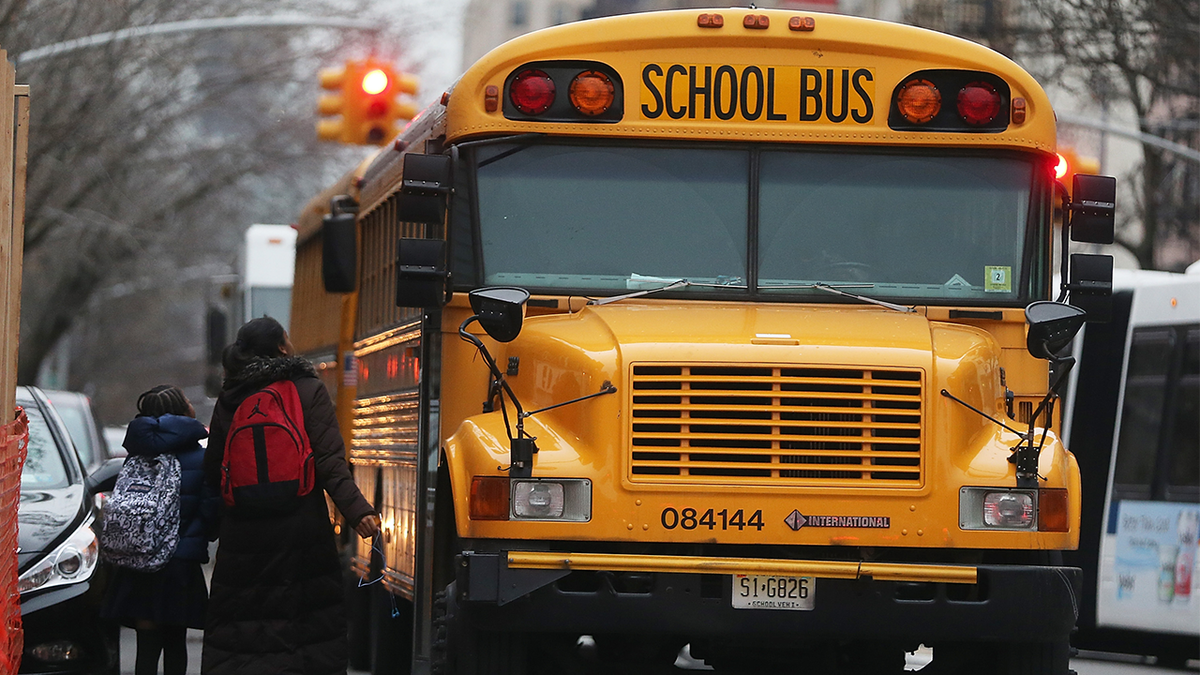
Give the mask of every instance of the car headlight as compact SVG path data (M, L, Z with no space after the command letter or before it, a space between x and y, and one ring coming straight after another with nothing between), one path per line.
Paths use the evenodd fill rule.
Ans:
M96 567L98 559L98 542L95 534L91 527L93 519L89 518L55 549L19 577L18 589L21 594L35 590L76 583L90 578Z

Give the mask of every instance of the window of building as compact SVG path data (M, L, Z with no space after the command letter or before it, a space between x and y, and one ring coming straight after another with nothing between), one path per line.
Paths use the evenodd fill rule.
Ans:
M510 6L511 12L510 19L512 27L521 28L527 26L529 10L527 0L514 0Z

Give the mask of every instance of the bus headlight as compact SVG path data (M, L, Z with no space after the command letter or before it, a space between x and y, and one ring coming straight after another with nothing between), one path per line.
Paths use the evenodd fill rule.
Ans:
M963 487L960 492L960 526L966 530L1007 530L1028 531L1037 530L1037 490L1012 490L1000 488L975 488Z
M517 479L512 481L511 504L511 519L516 520L546 520L576 522L586 522L590 520L591 493L591 482L587 479Z

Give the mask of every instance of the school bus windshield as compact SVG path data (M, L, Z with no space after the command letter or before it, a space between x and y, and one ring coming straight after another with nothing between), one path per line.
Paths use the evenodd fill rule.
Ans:
M1021 305L1042 282L1041 271L1023 268L1043 243L1043 215L1031 207L1036 173L1034 160L1020 155L794 149L777 147L724 147L498 144L475 149L482 283L558 291L625 292L681 279L690 283L671 290L691 295L738 294L779 301L794 296L828 298L814 284L830 284L869 296L920 300L934 304L973 302Z

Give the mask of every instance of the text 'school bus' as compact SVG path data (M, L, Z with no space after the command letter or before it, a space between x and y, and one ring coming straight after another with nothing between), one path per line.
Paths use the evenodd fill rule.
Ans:
M1114 275L1111 323L1088 325L1075 341L1074 355L1080 361L1064 398L1064 434L1079 454L1083 480L1083 504L1079 549L1068 554L1068 562L1083 568L1083 593L1075 645L1081 648L1154 655L1164 663L1181 668L1187 660L1200 658L1200 581L1197 571L1200 522L1200 319L1200 265L1193 265L1188 274L1119 270Z
M1056 212L1068 215L1063 240L1111 242L1114 179L1076 175L1070 196L1055 187L1055 119L1042 87L1008 59L974 43L916 28L842 16L748 8L637 14L558 26L512 40L481 59L397 138L310 203L301 219L292 333L297 349L326 365L346 429L355 479L384 514L378 553L362 541L350 557L359 576L384 579L354 596L356 660L382 672L496 673L569 672L573 662L671 664L683 646L717 669L766 673L804 663L850 673L902 670L905 652L925 644L941 672L1066 673L1081 572L1060 562L1079 539L1080 473L1059 437L1054 392L1073 361L1057 355L1085 321L1106 314L1112 259L1086 254L1051 260Z

